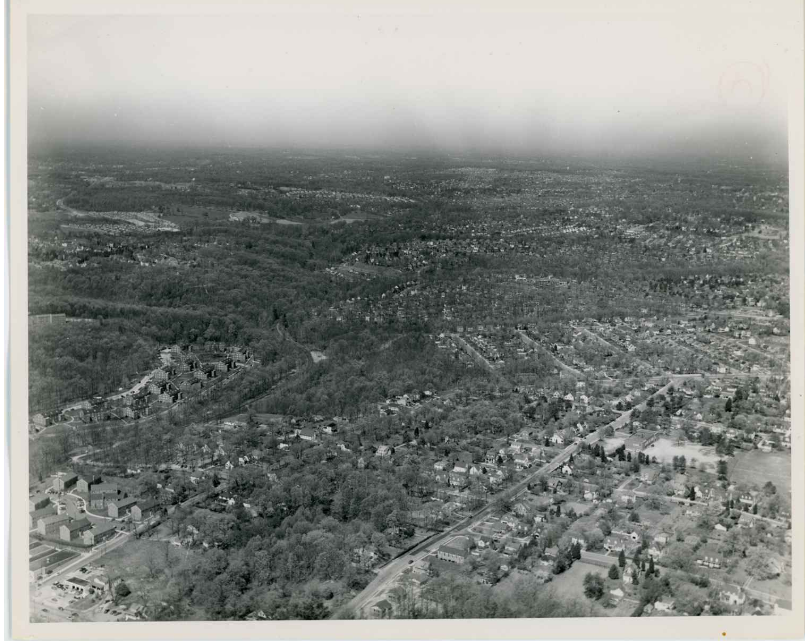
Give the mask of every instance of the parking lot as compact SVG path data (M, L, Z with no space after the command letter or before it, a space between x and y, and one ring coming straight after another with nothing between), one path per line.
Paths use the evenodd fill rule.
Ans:
M105 597L105 579L101 570L90 566L85 566L58 580L32 589L32 609L49 619L57 619L61 620L68 618L75 620L82 618L82 614L102 605Z

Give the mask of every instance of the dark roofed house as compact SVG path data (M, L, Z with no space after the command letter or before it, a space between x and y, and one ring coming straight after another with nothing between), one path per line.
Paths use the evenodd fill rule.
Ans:
M113 518L119 518L128 514L133 506L137 504L137 499L133 497L129 497L116 500L108 503L108 515Z
M52 424L52 419L49 417L47 417L40 413L34 415L31 419L35 426L41 429L48 426Z
M77 538L81 537L83 532L90 529L93 525L85 518L82 519L74 520L64 523L60 527L60 538L64 541L70 542Z
M93 508L103 509L108 502L117 500L119 498L120 492L118 485L113 483L100 483L90 487L90 506Z
M53 479L53 488L57 491L61 492L72 487L77 483L78 479L77 475L73 473L66 473L68 474L59 475Z
M30 497L29 498L29 512L32 512L38 510L47 506L50 504L50 498L46 494L38 493Z
M65 514L56 514L43 517L38 520L37 527L40 535L45 537L54 536L58 533L61 525L68 522L71 519Z
M57 514L57 510L54 504L48 504L48 505L32 512L29 512L29 529L36 527L40 519Z
M85 545L96 545L115 536L116 530L116 524L112 523L102 523L94 526L90 529L83 532L83 540Z
M386 618L390 617L393 612L393 608L390 602L384 599L375 603L372 607L372 613L377 617L382 618Z
M148 500L136 505L131 508L131 512L132 520L137 521L141 521L145 518L147 518L160 509L160 504L155 500Z
M92 475L90 476L83 476L78 479L76 486L78 492L85 493L89 493L91 486L101 483L102 479L100 475Z

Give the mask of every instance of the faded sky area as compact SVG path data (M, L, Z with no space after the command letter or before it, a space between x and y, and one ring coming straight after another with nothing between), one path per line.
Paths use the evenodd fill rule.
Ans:
M445 12L426 15L368 13L195 16L29 17L29 138L33 146L118 142L202 145L403 148L524 153L755 153L772 156L786 153L787 17L767 3L756 11L700 14L690 11L649 14L534 11L529 13Z

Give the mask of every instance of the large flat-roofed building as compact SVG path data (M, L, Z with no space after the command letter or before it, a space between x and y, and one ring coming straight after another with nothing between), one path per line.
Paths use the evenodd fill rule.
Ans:
M43 557L38 558L29 562L29 576L32 581L37 579L44 575L49 568L60 564L72 559L78 555L74 552L64 550L60 551L56 551Z
M469 548L469 538L461 536L438 548L437 555L439 559L459 564L463 564L470 555Z
M79 577L71 577L66 579L65 583L68 587L74 591L79 592L83 595L86 595L92 588L94 591L94 586L87 581Z

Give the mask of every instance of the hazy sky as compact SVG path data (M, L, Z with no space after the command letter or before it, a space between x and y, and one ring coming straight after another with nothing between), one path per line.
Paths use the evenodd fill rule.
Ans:
M33 16L29 17L29 133L32 144L122 141L211 145L434 147L451 150L615 152L667 149L695 152L726 144L748 152L785 151L787 90L785 17L772 11L767 3L762 14L632 13L448 13L424 15L337 14L93 17Z

